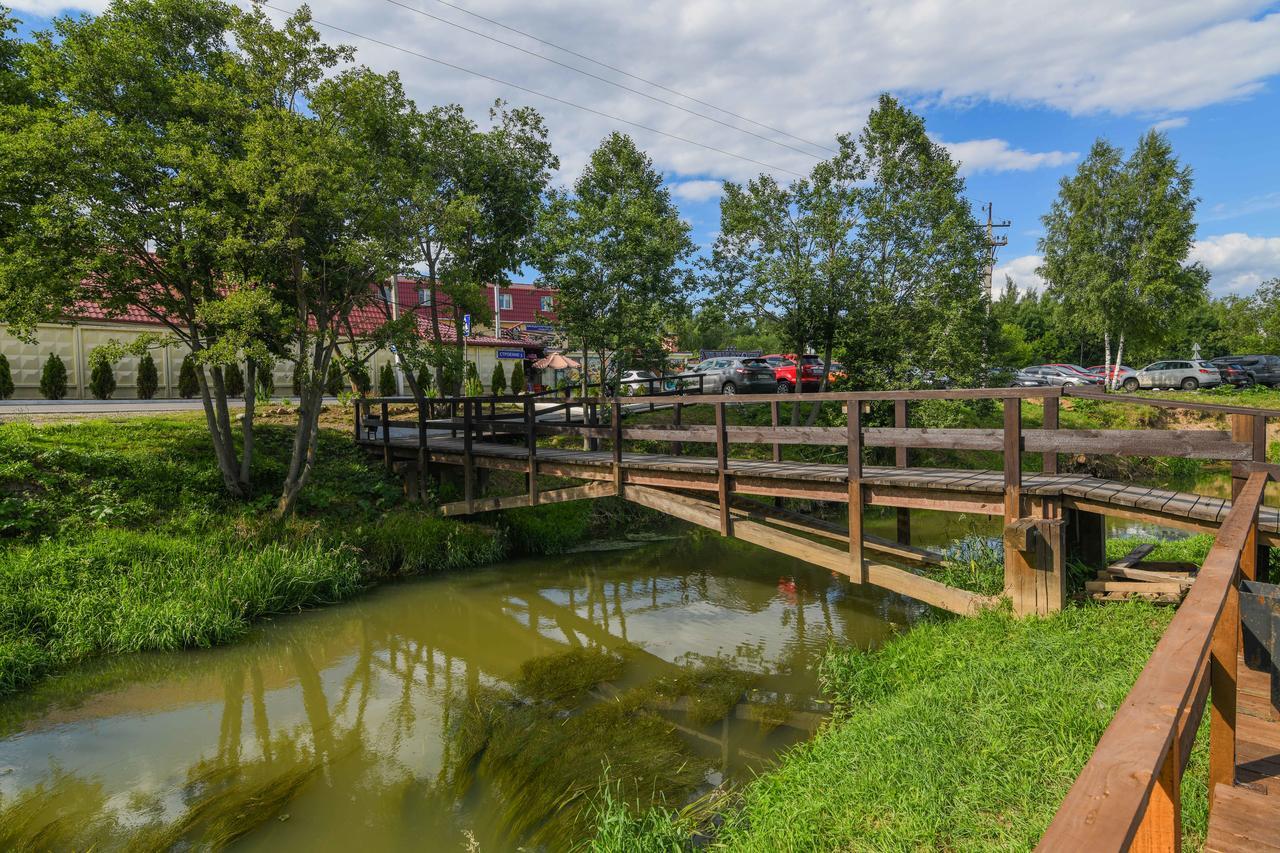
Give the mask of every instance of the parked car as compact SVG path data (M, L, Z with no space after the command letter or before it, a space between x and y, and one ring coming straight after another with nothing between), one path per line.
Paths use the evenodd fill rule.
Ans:
M1209 362L1201 360L1171 360L1152 363L1123 380L1122 386L1127 391L1134 391L1140 388L1180 388L1184 390L1194 390L1200 387L1210 387L1222 384L1222 377L1217 367Z
M620 380L621 389L623 394L631 395L644 394L661 391L663 387L662 379L652 372L647 370L626 370Z
M1137 373L1136 369L1126 366L1113 364L1111 367L1111 375L1122 381L1124 377ZM1086 369L1088 373L1101 377L1105 380L1107 377L1107 369L1105 365L1096 365Z
M828 384L833 383L838 380L842 380L847 378L847 372L845 366L841 363L833 361L827 365L827 372Z
M1092 375L1080 369L1072 369L1067 365L1038 365L1025 368L1020 372L1027 376L1044 380L1046 385L1079 387L1084 386L1099 386L1103 384L1102 377Z
M987 372L985 387L1043 387L1052 384L1046 376L1030 373L1025 370L1021 370L1005 368L994 368Z
M762 357L774 370L777 383L777 393L792 393L797 383L797 371L803 391L817 391L820 387L824 366L822 361L817 355L809 354L796 358L792 356L779 354L770 354Z
M724 357L708 359L698 364L694 371L706 376L704 387L705 392L730 394L743 393L774 393L778 391L779 384L775 376L775 369L763 358Z
M1224 383L1237 387L1247 387L1256 384L1251 376L1240 364L1228 363L1220 363L1214 359L1212 363L1219 369Z
M1271 355L1248 355L1244 356L1230 356L1213 359L1211 363L1216 366L1227 365L1237 366L1242 369L1248 378L1249 383L1273 387L1280 385L1280 357Z
M1104 378L1099 374L1093 373L1091 369L1076 364L1064 363L1053 363L1045 366L1055 367L1073 374L1079 375L1088 378Z

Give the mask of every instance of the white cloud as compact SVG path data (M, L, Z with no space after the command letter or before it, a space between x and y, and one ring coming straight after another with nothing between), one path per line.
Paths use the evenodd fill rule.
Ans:
M826 147L838 133L857 130L880 91L894 91L914 103L957 105L987 102L1065 111L1167 116L1255 93L1280 67L1280 13L1266 0L1092 0L1052 3L1033 0L870 0L852 5L842 0L657 0L647 3L602 3L597 0L473 0L467 8ZM311 0L316 19L393 44L777 167L776 175L810 170L815 158L682 112L378 0ZM577 174L590 151L610 129L632 133L666 175L742 180L762 171L758 166L431 63L427 60L321 27L325 39L355 44L359 61L379 70L397 69L420 106L457 102L481 120L495 97L543 111L567 181ZM699 111L711 110L427 0L413 0L428 12ZM1024 152L999 139L959 142L969 170L1034 168L1063 162L1066 152ZM718 118L807 151L810 146L719 112ZM9 0L19 8L48 15L60 0ZM81 7L101 8L105 0L71 0Z
M1266 280L1280 276L1280 237L1265 237L1236 232L1198 239L1191 252L1191 260L1201 262L1212 274L1210 286L1215 293L1241 292L1248 293Z
M1161 120L1156 122L1152 125L1152 129L1158 131L1165 131L1184 127L1188 124L1189 120L1186 116L1178 116Z
M1250 197L1237 202L1215 204L1204 214L1200 216L1200 221L1204 222L1225 220L1280 208L1280 191L1274 191Z
M673 194L678 198L693 202L704 202L717 197L721 194L723 185L721 181L709 180L689 180L676 183L670 187Z
M992 296L998 296L1005 288L1006 276L1012 279L1014 283L1021 292L1038 291L1043 289L1045 282L1036 272L1036 268L1044 262L1042 256L1036 255L1025 255L1010 260L997 266L994 271L992 280L994 292Z
M1070 163L1078 159L1079 153L1059 151L1033 152L1011 147L1006 140L995 138L955 142L937 141L949 150L953 157L958 160L963 174L987 172L1028 171L1044 167L1056 167Z

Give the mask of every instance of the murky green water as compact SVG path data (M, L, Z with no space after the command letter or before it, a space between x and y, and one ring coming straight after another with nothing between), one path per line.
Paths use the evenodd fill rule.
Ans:
M862 589L798 561L712 536L692 536L630 550L583 553L386 586L352 603L278 619L259 628L243 643L219 649L119 657L75 670L0 706L0 804L8 829L46 827L49 846L108 849L163 847L178 837L207 841L231 838L235 849L464 850L473 838L483 850L513 850L528 837L510 834L509 796L498 771L458 772L452 731L493 690L509 690L523 663L583 647L623 650L622 673L577 704L598 703L712 661L750 674L753 682L747 701L722 721L700 726L675 702L660 713L699 777L696 794L726 779L744 779L789 745L807 736L816 721L817 665L829 641L871 648L924 611L918 605L881 590ZM586 759L571 772L583 788L597 785L604 761L619 765L607 741L576 749ZM780 717L750 712L776 700L786 704ZM552 838L565 839L581 829L558 827Z

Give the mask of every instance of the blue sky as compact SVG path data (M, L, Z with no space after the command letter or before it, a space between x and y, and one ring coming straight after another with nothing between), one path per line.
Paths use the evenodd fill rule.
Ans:
M710 145L783 170L806 171L816 159L725 125L732 125L804 150L807 145L614 71L618 69L808 140L829 143L838 132L857 131L879 92L891 91L924 115L930 132L962 161L974 207L992 200L998 217L1013 220L995 279L1011 274L1021 287L1036 287L1036 237L1058 183L1099 135L1128 148L1151 126L1165 127L1180 157L1193 168L1200 202L1195 257L1211 268L1215 293L1248 292L1280 269L1280 4L1245 0L1076 0L1071 3L1001 0L657 0L643 4L569 0L312 0L316 20L350 31L345 34L320 26L327 38L357 46L358 60L380 71L397 70L419 105L458 102L481 122L495 97L542 110L563 165L557 180L571 182L599 138L614 128L632 133L663 171L700 244L710 243L718 226L718 186L722 180L744 180L763 170L759 165L626 125L624 119ZM425 54L607 113L610 119L435 64L400 49ZM47 26L49 16L69 10L64 0L11 0L28 28ZM545 57L648 93L649 99L549 61ZM658 102L653 97L720 118L720 124ZM81 9L101 10L106 0L81 0Z

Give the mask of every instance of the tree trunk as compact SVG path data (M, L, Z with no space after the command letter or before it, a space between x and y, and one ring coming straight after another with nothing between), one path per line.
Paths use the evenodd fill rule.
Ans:
M219 425L216 405L203 365L196 364L196 373L207 424L214 450L217 463L227 492L237 498L243 498L247 496L239 474L239 469L233 448ZM225 389L221 405L225 408Z
M1113 378L1111 374L1110 349L1110 341L1109 330L1104 331L1104 387L1108 390L1114 390Z
M1112 390L1116 390L1118 386L1119 370L1122 360L1125 338L1124 333L1120 333L1117 352L1115 363L1115 369L1116 375L1113 379L1112 384Z
M322 377L326 376L336 342L325 342L319 332L313 347L311 380L301 389L298 425L295 434L289 468L277 507L277 516L284 517L290 515L295 509L298 496L309 479L316 458L317 429L324 388Z
M253 428L256 398L256 388L257 366L254 359L248 359L246 365L246 383L244 391L244 398L245 408L242 423L242 443L240 473L240 481L246 492L250 491L251 481L251 468L254 445L254 433Z

